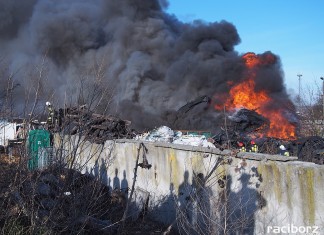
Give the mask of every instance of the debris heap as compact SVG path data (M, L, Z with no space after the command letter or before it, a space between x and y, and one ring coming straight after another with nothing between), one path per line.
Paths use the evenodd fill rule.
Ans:
M62 131L66 134L73 135L79 134L83 136L88 140L92 142L99 143L103 143L107 140L126 138L130 139L135 136L135 131L130 129L129 127L131 123L130 121L117 118L110 115L102 115L87 111L86 109L81 107L82 108L74 108L60 109L58 116L58 126L57 130Z
M269 121L265 118L253 110L244 109L240 109L233 114L229 116L225 119L226 124L223 128L219 128L213 137L216 146L221 148L236 147L238 142L243 142L241 143L246 144L253 139L260 139L263 133L269 126ZM266 138L262 138L262 142L264 142Z
M292 144L296 150L296 154L300 160L309 162L313 162L317 164L324 165L324 140L322 137L316 136L309 136L311 137L307 137L299 139L293 142Z

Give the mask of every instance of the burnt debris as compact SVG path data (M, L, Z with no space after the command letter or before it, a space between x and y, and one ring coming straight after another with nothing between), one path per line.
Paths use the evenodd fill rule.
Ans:
M88 140L99 144L103 143L107 140L128 138L129 139L135 137L135 131L130 129L129 127L131 123L130 121L117 118L110 115L103 115L94 113L88 110L84 106L80 106L82 107L76 108L77 107L63 109L59 109L58 115L56 118L56 124L53 128L53 131L60 131L65 134L74 135L78 134L84 136Z
M229 118L234 124L234 128L239 131L242 132L247 133L247 134L252 132L261 131L269 127L269 120L268 120L261 115L256 112L257 111L245 109L243 108L234 113L231 117L230 115Z
M219 128L213 138L217 146L222 148L235 147L241 142L244 146L247 146L251 140L255 139L259 139L257 145L266 141L260 138L265 130L269 128L269 121L261 115L253 110L243 109L239 109L241 110L236 111L233 115L226 117L226 127Z

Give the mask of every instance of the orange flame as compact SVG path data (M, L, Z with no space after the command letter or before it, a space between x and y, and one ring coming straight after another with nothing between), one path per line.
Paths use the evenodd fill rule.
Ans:
M255 82L256 73L259 66L267 65L275 63L275 57L271 54L264 55L261 57L253 53L246 53L243 57L247 70L247 73L242 82L231 87L229 95L225 100L225 105L226 109L233 110L237 108L246 108L251 110L255 110L256 112L269 120L270 124L269 128L264 135L283 139L296 139L296 127L287 120L284 116L282 110L278 109L274 110L268 108L273 100L269 95L266 90L262 90L256 91ZM215 105L215 109L220 110L222 106L218 105ZM217 96L218 99L223 97ZM228 83L228 85L232 85L232 83Z

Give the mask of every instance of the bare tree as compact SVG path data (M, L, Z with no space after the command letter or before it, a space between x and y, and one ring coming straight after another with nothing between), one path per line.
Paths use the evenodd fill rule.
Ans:
M91 71L84 71L85 76L80 80L79 97L82 97L87 104L86 108L82 110L80 117L75 121L72 117L64 119L63 123L56 123L56 129L51 130L55 137L54 140L56 147L54 152L45 152L45 156L40 156L38 151L38 157L53 157L53 164L45 168L27 169L28 163L33 157L30 151L29 143L24 146L16 147L16 163L9 166L14 170L12 181L3 187L3 192L0 196L1 209L0 222L2 234L37 234L78 233L84 231L100 231L104 233L111 233L114 227L112 222L121 218L124 204L119 201L125 199L122 193L116 192L114 195L107 185L103 184L102 181L108 181L106 173L113 158L110 154L104 159L100 156L105 148L104 141L100 144L94 144L94 139L84 137L91 131L85 127L86 118L96 110L102 110L102 118L109 102L108 89L106 85L102 67L105 62L101 62L101 64L94 66ZM23 116L28 124L25 131L28 133L35 125L35 120L44 121L44 109L45 103L54 94L47 92L46 84L47 76L46 55L35 69L35 73L30 75L30 86L26 88L24 113L29 115ZM14 74L8 76L7 83L2 101L2 117L14 117ZM62 110L72 109L78 105L71 106L63 105ZM64 149L68 144L72 148L68 155ZM45 132L48 125L42 125L37 128L43 128ZM93 169L87 169L90 164L94 164ZM59 100L51 100L51 102L59 104ZM59 113L57 112L54 119L59 119ZM75 134L70 134L74 127ZM115 202L113 198L120 198Z
M300 105L299 115L302 125L300 134L303 136L323 136L323 116L324 118L323 109L323 97L322 90L316 82L316 88L305 87L302 92L302 96L300 100L301 106Z

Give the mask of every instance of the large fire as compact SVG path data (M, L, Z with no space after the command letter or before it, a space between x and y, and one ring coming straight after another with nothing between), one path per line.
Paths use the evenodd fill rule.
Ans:
M269 95L266 90L256 90L255 79L258 68L260 66L271 64L275 63L275 58L272 54L268 54L264 56L260 57L253 53L246 53L243 57L247 70L247 72L242 80L242 82L231 86L230 90L229 95L225 100L224 104L226 109L230 111L240 108L246 108L250 110L254 110L261 115L269 120L270 124L269 129L262 135L284 139L296 139L296 129L295 125L291 124L283 114L284 109L274 109L269 107L272 101L272 99ZM224 108L219 105L215 105L216 110L220 110ZM229 86L233 83L228 83Z

